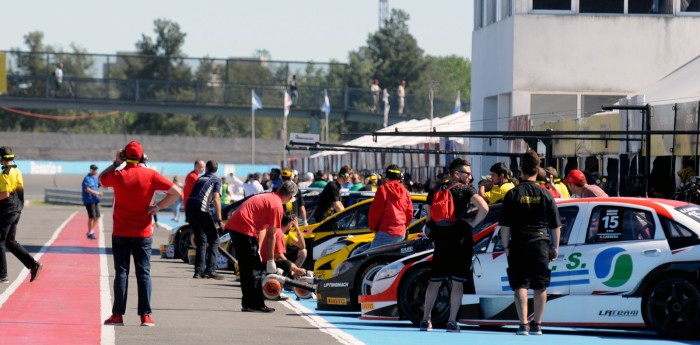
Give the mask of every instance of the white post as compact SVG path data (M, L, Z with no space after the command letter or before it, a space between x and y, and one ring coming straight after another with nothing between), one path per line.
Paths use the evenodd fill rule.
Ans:
M329 114L327 110L325 113L325 143L329 144Z
M251 128L252 128L251 132L252 144L252 159L253 171L255 171L255 119L255 107L251 107L252 113L252 123ZM251 99L253 99L254 95L254 89L252 89L251 92Z

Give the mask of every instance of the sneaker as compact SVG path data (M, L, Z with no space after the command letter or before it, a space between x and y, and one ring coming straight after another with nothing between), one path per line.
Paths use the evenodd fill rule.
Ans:
M536 323L533 321L531 321L530 324L530 329L529 334L532 335L542 335L542 333L541 324Z
M264 305L260 307L242 307L241 311L244 312L254 312L271 313L275 311L275 309L274 308L270 308Z
M104 325L111 326L123 326L124 324L122 315L111 315L108 319L104 321Z
M289 300L290 297L287 295L283 293L280 293L280 294L277 298L276 300L279 301L284 301Z
M218 280L224 280L225 278L221 275L220 275L215 272L210 272L208 273L204 273L201 275L205 278L213 279Z
M88 239L96 239L96 237L94 233L88 233L87 236Z
M206 278L202 273L196 272L195 272L192 278L195 279L204 279Z
M420 323L420 331L431 331L432 329L432 324L430 320L422 320Z
M1 277L0 280L0 284L9 284L9 282L10 282L8 277L6 275L5 277Z
M36 266L30 270L31 275L30 280L30 282L32 282L37 279L39 275L43 269L43 264L39 263L37 263L37 266Z
M527 324L520 324L518 329L516 333L516 335L529 335L529 325Z
M141 315L141 326L153 327L155 324L149 314L143 314L145 315Z
M460 328L456 321L449 321L446 326L446 331L449 332L459 333L461 329Z

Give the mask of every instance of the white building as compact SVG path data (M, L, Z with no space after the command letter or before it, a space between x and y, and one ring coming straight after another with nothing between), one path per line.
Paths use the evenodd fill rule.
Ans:
M472 37L472 78L471 82L472 126L473 130L505 130L512 129L518 115L529 115L534 125L545 122L589 116L599 110L602 104L612 104L653 84L700 54L700 40L696 37L700 26L700 0L475 0L475 25ZM509 143L496 140L491 142L472 139L470 145L476 150L496 152L509 152ZM473 163L475 172L484 172L495 162L507 159L475 157Z

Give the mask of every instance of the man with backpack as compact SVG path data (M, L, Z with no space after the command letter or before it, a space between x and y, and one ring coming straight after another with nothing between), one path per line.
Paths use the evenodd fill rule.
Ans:
M456 158L449 164L449 180L439 185L427 195L427 225L430 230L430 237L434 244L434 252L431 264L430 280L425 297L423 319L420 324L420 331L427 331L432 329L431 314L439 289L443 282L452 280L452 286L450 298L450 309L447 327L447 332L459 332L460 328L456 321L463 293L463 283L467 282L470 275L471 261L473 254L473 247L472 228L478 225L485 217L489 209L488 204L469 183L471 174L471 168L468 162L461 158ZM476 214L473 218L465 219L468 208L470 204L476 207Z

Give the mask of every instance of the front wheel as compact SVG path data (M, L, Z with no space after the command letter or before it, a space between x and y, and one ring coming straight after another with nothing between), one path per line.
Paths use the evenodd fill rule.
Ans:
M681 277L670 277L660 281L653 286L644 297L642 304L643 316L646 324L659 334L665 337L679 339L696 338L700 329L700 293L693 283Z
M179 230L178 234L175 238L176 253L180 254L180 258L184 263L189 263L189 249L191 248L191 244L193 240L192 237L192 232L190 228L183 228Z
M403 278L398 293L398 306L403 316L415 325L419 325L423 317L424 304L426 291L429 282L430 268L426 266L416 269ZM440 328L445 326L449 317L451 282L443 282L438 291L438 295L431 314L432 322L433 326Z

